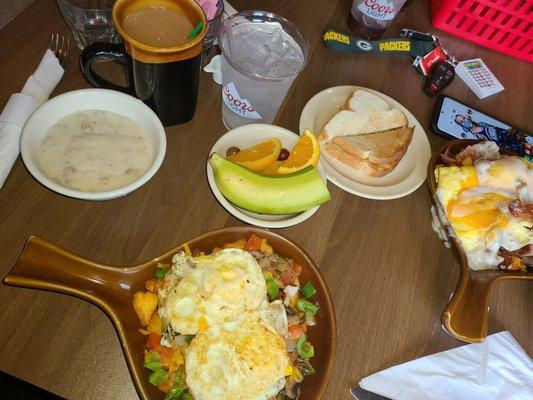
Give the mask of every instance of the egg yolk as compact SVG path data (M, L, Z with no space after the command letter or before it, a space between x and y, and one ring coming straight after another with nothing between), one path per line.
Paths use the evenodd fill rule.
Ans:
M199 319L198 323L199 327L198 325L199 330L206 330L209 326L207 321L205 317L203 316L202 315Z
M487 193L467 200L456 198L450 200L447 207L447 213L452 224L457 229L466 231L469 230L490 229L495 226L504 227L507 225L507 219L499 207L509 201L507 197L497 193Z

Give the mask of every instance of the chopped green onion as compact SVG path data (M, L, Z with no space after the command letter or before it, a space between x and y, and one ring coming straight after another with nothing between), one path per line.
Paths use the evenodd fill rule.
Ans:
M302 295L307 299L308 299L314 295L315 293L316 295L316 290L311 283L312 282L307 282L307 284L302 287L301 290Z
M156 270L154 272L154 277L157 279L161 279L165 278L166 274L167 274L168 270L167 268L156 268Z
M319 309L318 305L312 303L305 299L298 299L296 303L296 308L300 311L309 314L313 315L317 313Z
M267 293L271 301L273 301L277 299L279 294L279 289L280 289L279 285L275 279L271 277L267 277L266 279L266 283Z
M302 335L298 340L296 344L296 348L299 356L304 359L306 359L310 358L314 356L314 347L310 343L306 341L306 337Z
M175 378L175 382L174 387L176 388L180 387L184 389L184 390L187 388L185 375L185 371L183 370L178 370L176 373Z
M191 400L191 398L189 392L186 392L182 394L181 399L182 400Z
M187 344L191 344L190 343L195 337L195 335L184 335L184 339Z
M184 393L186 389L183 387L177 386L179 387L174 387L165 395L164 400L180 400L181 397L182 399L182 394Z
M310 375L315 373L315 369L314 368L308 361L304 361L303 365L298 365L300 366L300 370L303 374L304 375Z
M163 369L158 369L149 376L149 380L152 385L157 386L158 386L166 380L168 379L168 373Z
M143 366L148 369L152 371L155 371L161 369L162 365L162 363L160 359L160 355L156 352L154 351L150 351L145 355L144 359L144 363Z

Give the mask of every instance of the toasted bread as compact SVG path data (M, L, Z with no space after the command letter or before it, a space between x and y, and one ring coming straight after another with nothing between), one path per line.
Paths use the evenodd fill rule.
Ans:
M356 111L363 110L373 109L385 111L391 109L390 105L386 101L370 92L365 90L355 90L346 102L344 108L348 110Z
M365 135L347 136L338 136L333 138L333 142L347 152L361 159L368 159L371 163L382 164L392 163L402 158L406 151L412 139L414 128L399 128Z
M366 175L372 177L381 177L387 175L395 168L399 161L399 160L389 164L375 164L367 160L361 159L345 151L339 146L332 142L327 142L324 147L326 153L330 156L338 160L344 164L354 169L362 172Z
M360 107L357 111L347 110L341 110L330 119L323 127L320 135L319 140L325 141L337 136L349 136L362 135L394 129L406 127L408 122L404 113L397 109L392 109L384 110L373 107L366 109Z
M370 92L363 90L355 90L345 102L344 109L336 113L323 127L319 137L327 154L350 167L361 171L368 176L377 177L385 176L396 167L405 154L412 139L414 128L409 128L406 115L400 110L391 107L386 101Z

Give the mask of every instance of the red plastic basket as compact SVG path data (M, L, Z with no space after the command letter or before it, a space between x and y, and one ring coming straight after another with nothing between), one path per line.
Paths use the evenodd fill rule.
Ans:
M444 31L497 51L528 61L533 63L533 0L431 0L431 6L432 22L435 27Z

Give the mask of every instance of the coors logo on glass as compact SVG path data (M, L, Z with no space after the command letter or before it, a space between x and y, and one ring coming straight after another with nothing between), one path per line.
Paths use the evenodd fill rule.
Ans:
M354 0L348 18L348 26L352 32L368 39L376 39L380 37L392 22L396 15L401 9L406 0Z

